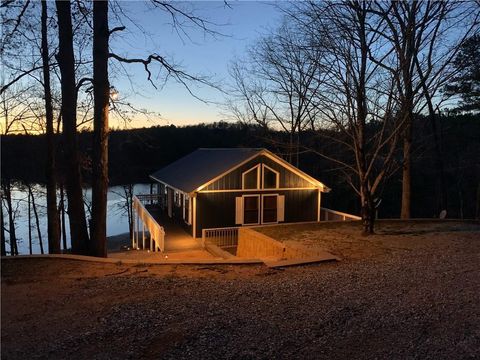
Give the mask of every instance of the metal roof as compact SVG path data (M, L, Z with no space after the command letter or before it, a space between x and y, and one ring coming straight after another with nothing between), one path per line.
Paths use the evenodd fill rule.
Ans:
M231 168L246 160L255 156L265 150L261 148L200 148L152 174L150 176L154 179L184 192L189 193L216 177L227 171Z

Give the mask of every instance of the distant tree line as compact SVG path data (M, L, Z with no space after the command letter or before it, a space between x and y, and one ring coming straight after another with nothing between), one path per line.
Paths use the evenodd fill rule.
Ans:
M110 135L110 146L109 151L110 165L109 170L110 186L150 182L148 175L181 157L200 147L266 147L288 160L289 153L284 151L284 144L288 143L290 137L282 131L266 130L260 126L237 123L216 123L181 127L168 126L112 131ZM480 118L476 115L443 114L439 119L442 137L442 146L449 148L444 157L449 202L448 213L451 218L474 218L479 215L477 206L480 196L477 192L480 182ZM25 135L21 134L2 137L2 169L13 181L27 183L45 183L44 167L46 163L46 139L44 135ZM338 210L359 214L361 209L353 191L337 165L325 158L320 158L313 150L299 153L298 164L300 168L328 185L334 190L325 196L326 205ZM412 197L413 217L430 218L438 215L439 209L435 191L437 171L433 160L435 155L432 142L420 140L414 145L418 150L413 158L412 166L418 176L414 176ZM379 191L378 196L382 201L378 209L378 215L383 218L398 218L400 214L401 194L401 172L397 172ZM84 159L89 157L92 132L81 132L79 136L79 147ZM325 140L317 149L332 157L341 150L336 142ZM420 139L431 139L430 129L420 118L414 128ZM313 147L318 141L318 132L306 131L301 134L301 143ZM85 186L89 186L92 171L86 160L82 170Z

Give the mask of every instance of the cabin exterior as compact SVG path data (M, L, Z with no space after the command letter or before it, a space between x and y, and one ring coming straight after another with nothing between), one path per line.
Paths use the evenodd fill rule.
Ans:
M173 220L180 225L194 238L200 238L204 229L250 226L265 224L321 221L321 205L322 193L331 190L322 183L265 149L249 148L229 148L227 149L199 149L150 175L150 177L156 184L159 207Z

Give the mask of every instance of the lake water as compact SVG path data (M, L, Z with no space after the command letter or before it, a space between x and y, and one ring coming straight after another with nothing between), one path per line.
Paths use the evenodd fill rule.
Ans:
M112 236L121 234L129 231L128 226L127 213L125 207L124 191L122 186L109 187L107 206L107 236ZM19 186L15 186L12 191L12 205L16 210L16 218L15 225L19 254L29 254L28 233L28 190ZM44 186L40 185L31 185L34 190L35 200L39 217L39 222L42 236L44 251L48 252L47 226L46 205L46 190ZM34 215L31 209L32 235L32 243L33 253L40 254L40 249ZM134 194L148 194L150 191L150 184L136 184L134 187ZM70 237L69 230L68 215L65 213L66 224L67 244L70 248ZM84 189L84 195L88 203L91 198L91 189ZM8 215L4 205L4 221L5 227L8 231ZM10 249L8 232L6 232L7 243L6 247L8 253ZM87 211L87 218L89 216Z

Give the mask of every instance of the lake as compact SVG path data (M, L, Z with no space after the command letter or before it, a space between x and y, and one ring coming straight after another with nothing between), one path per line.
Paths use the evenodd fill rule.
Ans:
M122 186L109 187L107 206L107 237L129 232L127 214L125 207L124 191ZM25 187L19 186L14 186L12 190L12 205L15 210L16 218L15 225L19 254L29 254L28 231L28 191ZM42 185L32 185L39 216L39 221L42 237L44 250L48 253L47 223L46 208L46 188ZM32 249L34 254L40 254L40 245L38 239L34 216L32 208L31 212L32 232ZM134 194L148 194L150 191L150 184L136 184L134 187ZM68 217L67 213L65 217L66 221L67 246L70 247L70 239ZM87 188L84 191L84 196L88 203L91 199L91 189ZM4 203L4 222L6 230L8 230L8 214ZM6 233L7 243L6 247L8 253L10 249L8 231ZM87 219L89 215L86 206Z

